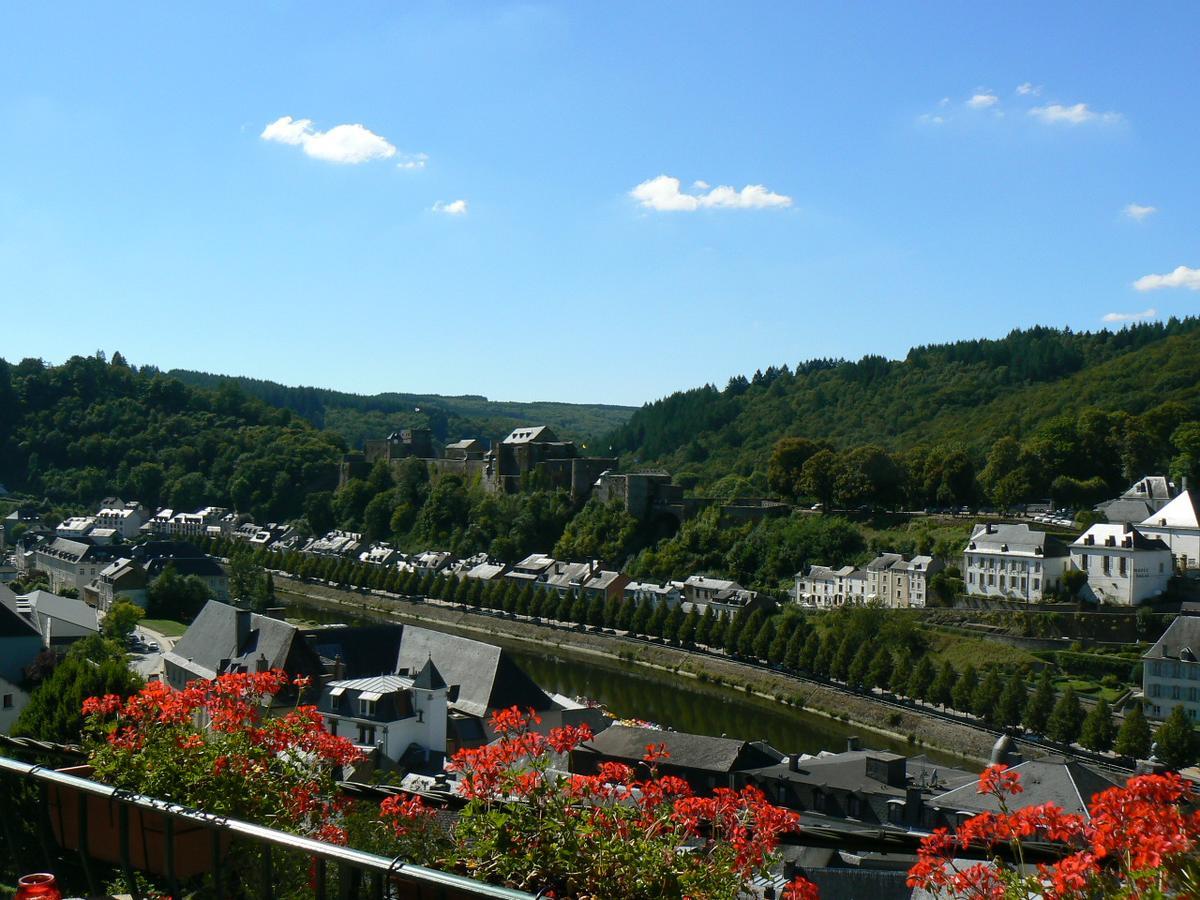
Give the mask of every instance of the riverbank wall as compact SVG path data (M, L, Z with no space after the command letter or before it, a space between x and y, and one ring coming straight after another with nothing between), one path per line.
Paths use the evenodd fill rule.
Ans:
M482 613L451 604L408 600L279 579L275 590L282 601L314 605L330 611L342 610L357 617L386 621L401 621L481 639L502 638L567 657L616 660L680 677L724 686L904 742L916 753L928 747L985 765L996 736L977 728L922 713L919 709L891 705L870 697L720 656L694 652L658 643Z

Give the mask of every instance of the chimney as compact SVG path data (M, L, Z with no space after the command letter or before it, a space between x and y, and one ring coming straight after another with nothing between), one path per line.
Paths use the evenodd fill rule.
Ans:
M236 624L236 645L235 649L239 652L248 639L251 629L251 618L252 614L250 610L240 609L235 610Z
M847 738L847 751L850 752L859 751L862 749L861 742L861 738L858 736L851 736Z
M334 660L333 665L332 680L340 680L344 677L345 671L345 665L342 657L340 653L338 653Z
M1124 534L1130 534L1133 530L1133 526L1131 522L1125 522L1123 528Z
M921 820L921 814L923 806L923 793L921 788L911 786L906 788L905 811L908 822L912 824L919 824Z
M995 525L989 522L985 525L986 533L991 534L995 533Z
M798 752L790 755L788 759L788 769L792 772L799 772L800 755Z

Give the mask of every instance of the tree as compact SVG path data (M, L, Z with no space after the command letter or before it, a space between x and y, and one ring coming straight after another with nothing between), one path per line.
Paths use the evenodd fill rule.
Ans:
M823 506L824 511L828 513L832 508L837 481L842 469L839 459L831 450L825 449L814 454L803 464L798 485L803 494L817 498Z
M1020 672L1014 672L1010 677L999 700L996 718L997 723L1005 727L1013 727L1020 724L1027 701L1027 695L1024 679Z
M968 664L958 679L952 692L952 701L955 709L964 713L969 713L973 711L973 702L976 690L979 686L978 675L974 665Z
M943 661L937 676L930 688L929 700L945 708L951 705L954 701L954 689L958 680L958 676L949 661Z
M822 639L819 631L813 630L808 636L801 651L798 668L813 675L818 673L817 662L821 652L822 644Z
M76 642L50 676L34 690L12 729L13 735L54 742L79 743L83 724L82 709L84 699L112 694L127 698L142 687L142 679L129 668L122 645L98 635Z
M836 655L833 659L830 668L830 673L833 678L842 681L846 681L855 655L859 649L862 643L847 633L842 639L838 647Z
M891 649L885 644L881 644L875 653L866 676L866 683L868 687L876 687L886 691L889 687L893 664L893 657Z
M1050 716L1054 708L1055 696L1055 691L1050 670L1047 668L1042 671L1034 692L1030 696L1024 712L1023 721L1024 726L1031 731L1040 734L1045 734Z
M233 599L247 607L251 605L256 595L260 594L260 582L263 577L263 569L254 563L250 553L244 551L232 553L226 568L226 573L228 578L230 594Z
M1115 729L1113 724L1111 710L1107 702L1102 697L1085 718L1083 723L1079 742L1084 748L1098 752L1106 752L1112 749L1114 741Z
M211 597L211 592L205 583L196 576L179 577L173 564L168 564L161 574L150 583L147 590L148 613L151 618L173 619L186 623L191 622Z
M106 637L118 640L123 640L132 634L138 623L145 615L143 608L126 600L116 600L104 616L102 627L102 633Z
M927 653L920 657L909 678L905 692L910 697L924 701L931 699L931 689L937 676L932 660Z
M1068 686L1059 699L1047 723L1047 733L1052 740L1065 744L1071 744L1079 739L1084 716L1081 705L1072 687Z
M701 620L701 617L696 607L693 605L680 624L678 632L678 640L681 645L688 648L698 642L698 631Z
M776 493L788 499L795 499L799 492L799 482L803 465L809 458L822 449L822 445L803 437L785 437L776 442L768 461L767 476L768 487Z
M1126 715L1117 735L1114 749L1118 754L1135 759L1147 759L1151 751L1151 731L1140 702L1136 702Z
M1198 751L1197 738L1193 724L1182 705L1177 705L1165 721L1160 725L1155 733L1154 754L1164 764L1170 768L1178 770L1194 764L1197 759Z
M986 722L991 723L996 722L999 712L998 707L1003 688L998 671L993 667L987 673L972 695L972 711Z
M864 643L859 645L848 669L846 680L848 686L856 690L863 690L866 686L867 674L873 658L873 649L870 644Z
M890 690L893 694L902 695L907 694L907 690L912 673L912 655L910 649L906 646L900 646L892 656L890 660L890 672L888 683L880 686Z

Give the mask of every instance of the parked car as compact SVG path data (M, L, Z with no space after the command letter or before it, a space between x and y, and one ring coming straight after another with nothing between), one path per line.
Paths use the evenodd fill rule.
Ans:
M157 642L151 641L146 644L146 649L152 652L160 652L161 648Z

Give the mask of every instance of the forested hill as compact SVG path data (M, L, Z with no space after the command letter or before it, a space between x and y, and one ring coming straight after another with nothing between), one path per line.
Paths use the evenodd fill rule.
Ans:
M635 409L617 405L493 401L478 395L449 396L397 393L361 395L314 387L292 387L265 380L176 369L167 373L189 385L211 389L234 381L244 392L275 407L292 410L317 427L330 429L341 435L350 447L361 447L364 439L380 437L403 427L429 426L439 441L453 441L462 438L499 439L521 425L548 424L565 439L586 440L605 435L626 422Z
M319 431L295 414L247 396L232 383L214 391L190 387L149 367L138 370L126 364L118 352L110 362L101 357L74 357L57 367L32 358L11 365L0 358L0 480L8 489L41 498L63 509L92 509L104 496L117 496L189 510L205 505L228 505L266 520L280 521L300 515L306 494L335 488L344 444L336 434Z
M750 482L730 489L766 489L769 457L779 438L803 437L844 449L873 443L894 454L937 445L959 447L980 466L993 443L1002 435L1027 440L1056 419L1076 417L1087 408L1142 417L1164 407L1171 422L1200 418L1200 318L1191 317L1091 333L1036 327L996 340L975 340L914 348L902 362L869 355L858 361L815 360L731 379L722 391L711 384L646 404L608 439L627 464L660 464L703 491L732 474ZM1166 423L1148 423L1161 433ZM1150 438L1163 444L1163 434Z

